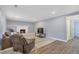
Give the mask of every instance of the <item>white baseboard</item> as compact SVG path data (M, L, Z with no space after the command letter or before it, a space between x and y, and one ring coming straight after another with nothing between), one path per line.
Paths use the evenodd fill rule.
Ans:
M67 42L67 40L60 39L52 37L48 37L50 36L46 37L47 38L57 40L65 42Z

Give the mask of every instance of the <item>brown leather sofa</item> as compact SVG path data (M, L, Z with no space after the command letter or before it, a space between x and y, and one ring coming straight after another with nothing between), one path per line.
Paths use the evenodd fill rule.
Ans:
M32 40L28 43L26 38L22 37L24 36L19 34L15 34L11 36L10 39L12 40L13 48L14 51L19 51L23 53L29 53L35 45L35 39L30 39Z
M3 37L1 41L1 46L2 44L1 48L2 50L7 48L11 47L11 43L10 36L8 32L5 32L3 35Z

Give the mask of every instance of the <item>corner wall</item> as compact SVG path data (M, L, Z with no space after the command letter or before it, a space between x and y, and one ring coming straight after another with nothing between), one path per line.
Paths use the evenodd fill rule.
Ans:
M48 20L41 21L36 23L35 26L36 30L38 27L43 27L45 30L46 36L47 38L51 38L54 39L52 38L59 40L66 41L67 39L66 26L66 17L59 17L59 18Z
M0 33L2 33L6 32L6 19L4 14L0 9Z
M35 32L34 29L34 23L28 22L19 21L15 21L7 20L7 30L9 25L18 26L28 26L28 33L34 33ZM17 28L15 27L12 28L15 30L17 30Z
M5 15L1 9L0 10L0 49L1 47L1 43L2 35L5 31L6 33L6 20Z

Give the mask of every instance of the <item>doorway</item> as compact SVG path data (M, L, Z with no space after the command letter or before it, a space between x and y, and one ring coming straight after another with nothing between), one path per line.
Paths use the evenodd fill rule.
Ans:
M76 53L77 54L78 53L79 55L79 15L73 15L75 16L70 16L66 17L67 30L67 40L73 39L72 42L72 53Z
M74 23L71 17L72 16L68 16L67 18L66 16L66 24L67 36L67 41L70 40L74 38Z

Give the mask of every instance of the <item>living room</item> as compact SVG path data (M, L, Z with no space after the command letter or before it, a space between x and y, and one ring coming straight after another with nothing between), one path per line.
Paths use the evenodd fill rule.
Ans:
M10 53L15 54L13 53L34 53L38 54L39 52L39 54L48 53L46 54L55 53L53 54L57 53L72 53L71 50L72 47L70 42L71 42L74 36L73 37L73 33L72 31L74 30L70 31L72 29L72 25L70 30L70 25L72 18L75 19L73 18L77 18L79 17L74 17L74 16L78 15L79 11L78 13L78 6L74 6L70 5L72 6L67 5L69 6L64 5L60 6L62 5L40 5L42 6L38 5L0 5L0 45L1 51L0 53L4 53L2 54L8 53L6 54ZM12 37L14 37L14 36L18 37L17 35L22 35L24 37L18 36L22 38L20 39L26 39L27 42L32 42L30 45L30 43L26 46L28 47L27 49L25 44L22 45L24 46L21 46L22 44L20 46L20 48L16 41L17 39ZM10 39L6 39L2 37L6 37L5 36L6 33L9 37L10 35ZM14 40L11 43L10 40ZM21 42L23 43L25 43L26 42ZM52 49L50 49L47 48L51 48ZM16 35L13 34L18 34ZM16 48L15 45L17 46ZM66 47L67 49L64 48ZM14 49L15 51L12 50ZM49 49L48 50L47 50L45 49ZM16 39L15 41L14 39L15 39ZM14 43L16 42L16 44ZM63 52L62 51L63 48ZM17 50L19 51L16 51ZM29 51L30 49L30 52Z

